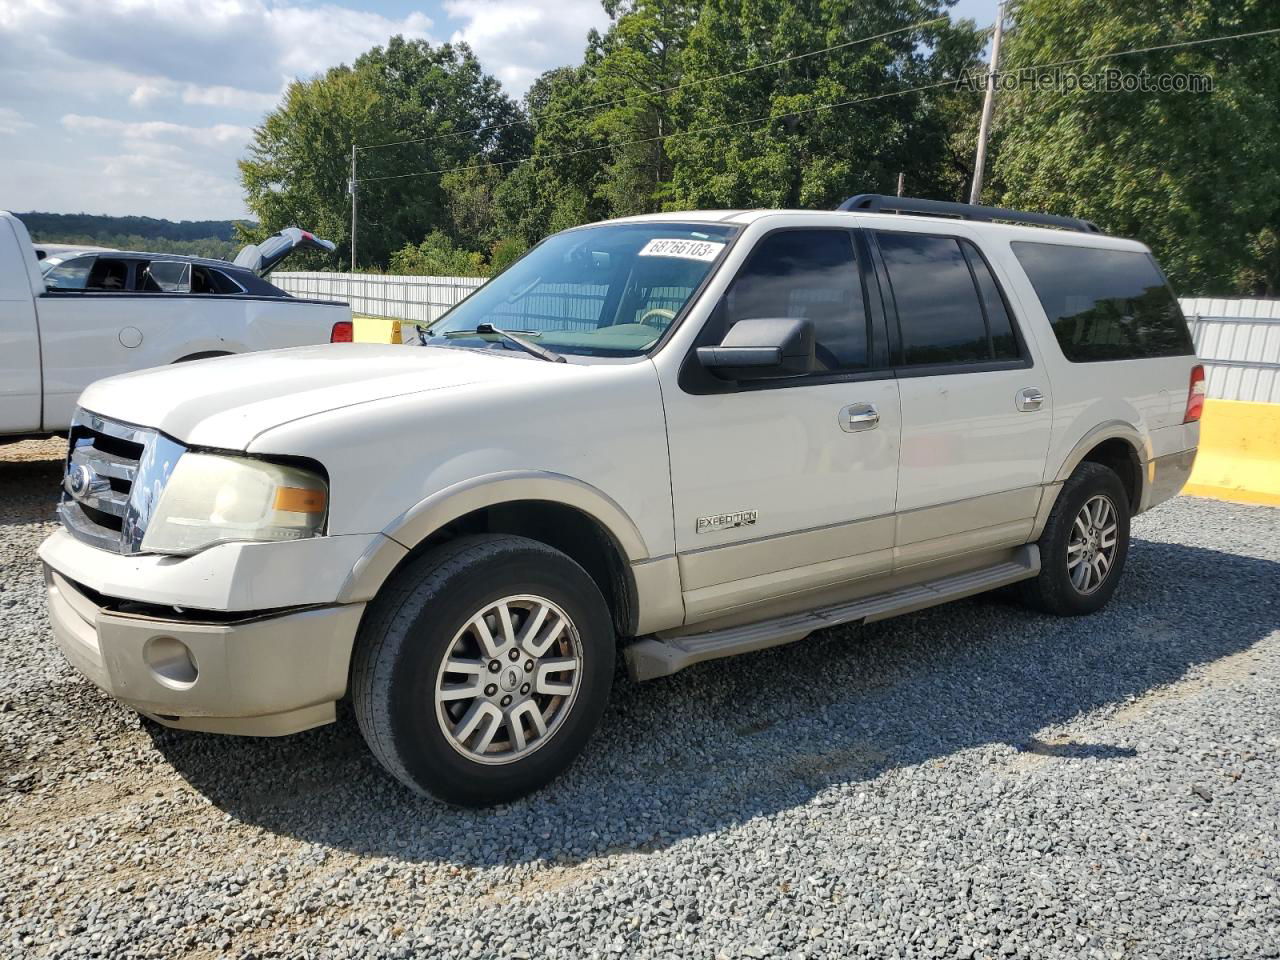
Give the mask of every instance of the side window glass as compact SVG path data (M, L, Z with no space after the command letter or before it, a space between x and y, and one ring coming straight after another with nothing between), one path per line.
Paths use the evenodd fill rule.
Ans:
M961 240L961 246L977 284L991 339L993 360L1011 360L1019 358L1020 353L1008 308L990 268L975 246L967 240Z
M128 278L128 263L122 260L98 257L89 272L86 290L122 291L126 289Z
M153 261L144 267L138 285L139 289L150 292L186 293L191 291L190 265L179 261Z
M991 358L986 323L974 280L957 239L909 233L879 233L877 237L897 307L905 365L919 365L985 361Z
M860 369L868 366L868 327L860 277L851 235L847 230L784 230L765 237L756 247L725 296L725 329L744 319L789 317L810 319L814 325L818 366L828 370Z
M1017 241L1011 245L1045 311L1065 358L1072 362L1093 362L1193 354L1194 348L1180 306L1152 258L1144 252L1047 243Z
M48 289L61 290L81 290L85 289L94 257L79 257L64 262L49 269L44 275L45 282Z

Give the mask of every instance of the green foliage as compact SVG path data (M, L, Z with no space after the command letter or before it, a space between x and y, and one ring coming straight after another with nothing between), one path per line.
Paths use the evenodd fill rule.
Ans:
M358 254L362 264L386 263L392 252L451 222L451 194L438 176L402 176L431 170L502 161L524 154L527 135L521 125L509 125L520 116L518 107L503 93L465 44L432 47L428 42L395 37L358 58L353 65L334 67L321 76L291 84L281 107L269 114L258 128L240 169L248 203L267 234L294 224L339 243L338 262L350 261L350 200L347 192L352 146L394 145L359 152ZM461 176L454 178L454 193L465 193L469 182Z
M519 106L504 95L465 45L434 46L397 37L346 65L290 87L284 104L264 120L240 169L249 204L262 223L236 228L246 242L295 223L342 243L335 267L348 259L350 143L394 145L360 152L360 267L422 273L476 274L501 269L548 234L580 223L666 209L758 207L829 208L851 193L894 192L901 172L909 195L946 199L967 198L982 98L981 85L954 82L983 72L986 35L965 19L906 29L944 16L951 0L601 0L612 22L603 33L590 32L581 61L539 76ZM1139 237L1154 248L1179 288L1199 293L1280 291L1280 109L1280 60L1275 37L1161 51L1108 61L1104 53L1275 26L1271 0L1016 0L1006 38L1004 69L1093 57L1066 70L1091 73L1111 65L1143 73L1196 72L1213 77L1213 93L1097 93L1081 90L1003 90L999 97L988 178L987 202L1089 217L1111 232Z
M1280 118L1275 99L1280 88L1280 59L1275 38L1251 39L1106 59L1109 52L1275 27L1275 5L1261 0L1022 0L1014 11L1015 28L1007 36L1005 71L1084 56L1097 58L1065 68L1074 74L1095 73L1112 66L1133 73L1202 73L1213 78L1213 93L1053 91L1022 89L1002 95L993 144L995 196L1008 205L1075 214L1092 219L1108 232L1137 237L1152 247L1178 290L1190 293L1275 292L1280 285L1280 262L1275 239L1280 226Z
M434 230L418 245L407 245L391 255L388 273L397 274L439 276L487 276L490 270L483 254L459 248L443 231Z
M714 134L679 137L668 144L675 165L669 207L831 207L853 192L894 193L900 171L912 195L954 198L963 178L947 167L955 158L949 151L949 106L958 100L969 117L976 117L980 95L956 92L949 86L905 92L940 82L973 66L982 43L968 21L911 31L758 70L682 90L675 105L690 128L718 128ZM690 37L684 60L686 83L857 39L886 33L941 16L946 4L937 0L917 0L888 4L856 4L834 0L708 0ZM758 117L790 115L760 124Z
M505 269L521 257L527 251L528 247L519 237L506 237L495 243L492 249L490 257L490 271L495 274Z

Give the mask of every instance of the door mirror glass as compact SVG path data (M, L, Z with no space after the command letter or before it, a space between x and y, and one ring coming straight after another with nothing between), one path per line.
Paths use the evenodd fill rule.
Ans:
M755 318L739 321L730 328L720 345L698 347L697 354L699 363L725 380L758 380L806 376L816 369L814 326L810 320L799 318Z

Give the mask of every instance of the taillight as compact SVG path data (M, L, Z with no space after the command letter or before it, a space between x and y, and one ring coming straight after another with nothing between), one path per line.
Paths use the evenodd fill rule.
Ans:
M329 335L329 343L349 343L355 339L354 331L350 320L340 320L333 325L333 330Z
M1206 386L1204 367L1198 364L1192 370L1184 417L1184 423L1199 421L1201 417L1205 398Z

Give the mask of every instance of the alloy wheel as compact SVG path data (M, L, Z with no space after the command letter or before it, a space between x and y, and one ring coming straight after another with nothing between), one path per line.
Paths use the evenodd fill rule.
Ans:
M1118 514L1114 503L1107 495L1098 494L1087 500L1074 520L1067 548L1067 570L1073 586L1082 595L1092 594L1103 584L1112 569L1118 547Z
M433 699L437 719L450 746L468 759L484 764L503 764L523 759L552 739L569 713L578 693L582 671L582 641L575 626L563 609L548 599L528 594L505 597L476 612L453 637L437 675Z

